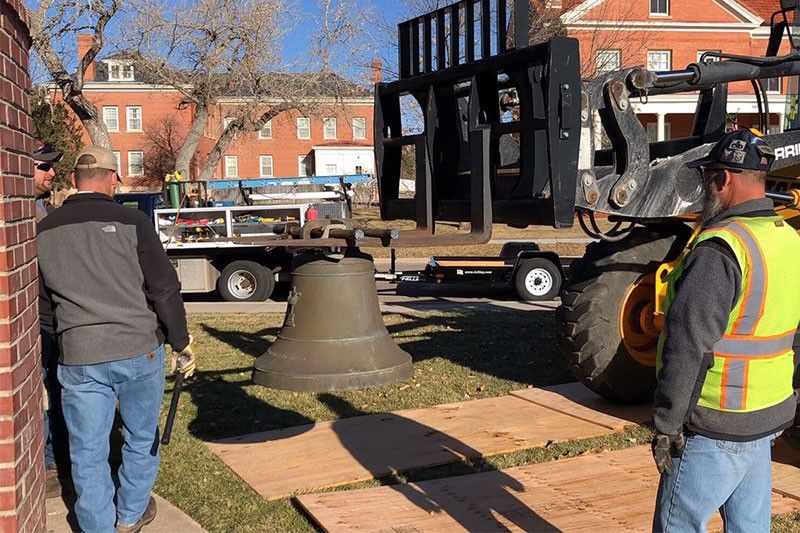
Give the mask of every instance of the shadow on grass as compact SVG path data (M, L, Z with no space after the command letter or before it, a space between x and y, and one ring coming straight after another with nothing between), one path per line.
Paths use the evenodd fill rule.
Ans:
M224 378L224 374L238 374L244 372L252 372L251 367L219 371L199 372L196 376L193 383L183 390L188 391L197 409L197 415L188 425L189 432L200 440L209 441L221 438L313 423L313 420L297 412L279 408L249 394L243 387L251 384L251 380L229 381Z

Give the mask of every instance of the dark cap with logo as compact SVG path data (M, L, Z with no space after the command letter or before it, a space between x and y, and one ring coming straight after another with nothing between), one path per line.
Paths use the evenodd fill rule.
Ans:
M686 166L690 168L695 168L703 166L719 165L725 167L768 172L775 157L774 149L759 135L747 129L727 133L723 138L714 145L708 155L702 158L689 162Z
M63 153L52 144L46 143L35 149L32 156L35 161L54 163L56 163L61 160Z

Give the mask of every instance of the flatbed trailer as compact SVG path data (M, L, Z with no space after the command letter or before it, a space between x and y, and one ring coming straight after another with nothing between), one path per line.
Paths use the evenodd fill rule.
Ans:
M511 242L504 244L499 256L431 256L424 270L400 271L396 270L396 253L392 248L389 272L375 274L378 278L394 283L472 284L496 287L507 286L513 289L521 300L530 301L545 301L554 299L559 295L563 281L567 276L572 257L561 257L553 251L542 251L536 242Z

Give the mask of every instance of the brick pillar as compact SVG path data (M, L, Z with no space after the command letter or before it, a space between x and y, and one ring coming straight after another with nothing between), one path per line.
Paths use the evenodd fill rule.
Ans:
M32 128L27 91L30 85L28 70L30 39L27 14L21 0L0 0L0 188L0 532L37 532L45 529L42 406L37 298L37 274L32 169L31 153L33 149Z

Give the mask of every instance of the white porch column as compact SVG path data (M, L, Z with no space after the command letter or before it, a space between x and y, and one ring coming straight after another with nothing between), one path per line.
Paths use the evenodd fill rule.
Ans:
M778 115L779 120L778 125L778 132L783 132L784 130L785 113L783 112L779 112Z
M665 113L657 113L657 141L665 141Z

